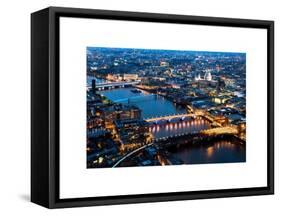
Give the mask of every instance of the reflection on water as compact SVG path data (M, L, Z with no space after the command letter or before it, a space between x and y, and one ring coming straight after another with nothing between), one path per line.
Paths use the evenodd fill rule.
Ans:
M169 137L177 135L181 135L193 133L196 133L202 130L210 128L210 124L208 121L201 119L197 119L195 120L183 121L160 124L155 125L151 125L149 129L155 138Z
M128 104L128 101L129 100L125 100L130 98L129 103L135 105L141 109L142 111L142 117L145 118L149 118L153 117L158 116L170 115L178 113L184 113L185 111L184 107L177 106L170 101L161 96L156 96L152 97L148 96L152 94L149 93L144 91L141 91L141 93L135 93L130 90L134 89L135 88L121 88L119 89L115 89L103 91L98 92L114 102L118 102L126 104Z
M240 162L246 162L246 155L245 146L235 142L223 140L224 141L219 141L212 143L207 143L197 146L191 145L193 146L184 146L170 149L171 155L181 160L186 164L190 164L213 163L217 163Z
M167 149L171 156L180 160L185 164L221 163L236 162L246 162L246 151L245 146L238 143L232 140L223 140L214 142L195 145L172 146ZM142 118L148 118L171 115L178 113L185 113L185 108L177 106L170 101L160 96L154 96L148 92L142 91L138 93L130 91L134 88L123 88L119 89L115 89L98 92L114 102L127 104L128 103L138 106L142 111ZM166 120L160 121L155 124L151 123L149 130L155 138L159 138L164 137L198 132L202 130L210 128L210 124L207 120L201 119L174 119L170 122Z

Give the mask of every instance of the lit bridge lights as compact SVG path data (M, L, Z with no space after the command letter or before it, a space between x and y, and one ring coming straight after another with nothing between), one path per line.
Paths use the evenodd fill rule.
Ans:
M228 126L224 127L221 127L208 129L201 131L202 134L209 135L216 135L231 134L238 134L238 129L236 127L232 126Z

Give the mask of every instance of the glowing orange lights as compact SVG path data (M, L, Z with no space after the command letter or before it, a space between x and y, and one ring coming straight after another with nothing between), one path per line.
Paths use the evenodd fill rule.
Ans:
M212 146L213 147L208 147L206 151L207 151L207 157L209 157L209 158L213 155L214 151L214 147Z

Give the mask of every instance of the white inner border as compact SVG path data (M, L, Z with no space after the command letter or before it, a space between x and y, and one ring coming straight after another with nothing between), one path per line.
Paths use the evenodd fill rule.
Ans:
M267 140L267 88L266 83L267 75L267 33L265 29L222 27L141 22L104 20L76 18L60 18L60 198L71 198L116 195L156 193L163 192L189 191L267 186L267 150L266 146ZM193 50L201 51L245 52L247 56L246 66L247 70L247 124L246 163L235 163L219 164L141 167L124 168L86 169L86 46L95 47L145 48L154 49Z

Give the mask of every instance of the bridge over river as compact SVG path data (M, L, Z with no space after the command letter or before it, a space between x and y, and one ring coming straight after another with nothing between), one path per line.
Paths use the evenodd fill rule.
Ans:
M166 120L170 122L173 119L179 119L184 120L186 118L194 118L194 119L200 115L191 114L183 113L180 114L176 114L163 116L153 117L145 119L145 121L149 122L158 123L159 121Z
M105 82L97 83L96 85L96 89L99 90L111 89L116 88L120 88L120 87L122 88L136 85L140 83L140 81L138 80L134 81L130 81L114 82Z
M156 97L158 96L155 94L148 94L146 95L138 95L136 96L123 98L114 100L113 102L120 103L128 103L128 104L132 102L139 101L137 102L141 101L150 100L155 98Z
M236 136L238 134L238 130L234 127L228 126L224 126L226 127L212 128L208 129L197 132L190 133L188 132L180 134L176 134L172 136L168 136L154 139L153 142L150 143L137 148L130 152L125 155L120 159L113 165L113 168L118 166L124 161L128 158L140 152L146 148L155 145L159 145L163 142L160 141L166 141L173 138L178 138L190 135L193 136L197 136L198 133L199 137L204 139L210 137L218 137L222 135L232 135Z
M197 136L201 139L224 136L225 135L230 135L237 136L238 130L236 126L229 125L225 126L213 127L211 126L214 120L211 116L204 118L203 116L194 114L176 114L174 115L162 116L145 119L147 122L152 123L149 128L154 137L152 142L135 149L125 155L114 164L113 167L117 167L124 161L128 158L150 146L155 145L159 145L164 144L168 141L172 139L179 139L182 137L193 137ZM180 119L180 121L173 122L171 121L175 119ZM160 124L161 121L165 124Z

